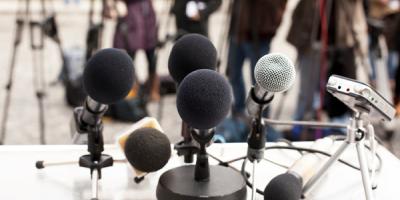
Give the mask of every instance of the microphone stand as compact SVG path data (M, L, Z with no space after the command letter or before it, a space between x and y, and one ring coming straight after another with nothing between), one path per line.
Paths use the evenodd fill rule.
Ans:
M245 200L247 195L247 190L245 181L239 172L229 167L217 165L210 165L206 148L214 136L215 130L199 130L191 129L190 134L191 132L192 139L198 142L199 147L197 153L196 165L186 165L169 170L162 174L158 183L156 194L158 200L169 200L173 199L186 200L193 200L204 199L204 197L215 200ZM226 184L228 180L230 184Z
M374 129L370 122L365 122L363 117L369 110L370 105L360 105L358 110L353 112L353 116L350 121L350 123L347 127L347 135L345 140L339 148L333 155L322 167L305 185L303 189L303 194L307 194L313 187L329 169L340 157L342 154L350 145L355 144L357 149L358 161L360 166L362 179L364 188L365 196L367 200L374 200L372 190L377 188L377 185L375 181L375 159L376 145ZM369 140L371 150L371 154L370 167L367 162L365 149L364 144L367 139ZM371 173L369 171L370 168L372 168Z
M256 116L253 118L251 130L247 140L248 145L247 156L248 160L253 163L252 182L253 185L252 190L252 195L251 199L254 200L256 191L255 182L256 167L257 163L261 161L264 157L265 145L266 141L265 130L265 125L264 121L262 117L265 107L273 100L274 96L270 96L267 100L257 100L256 96L261 96L256 94L255 86L250 91L250 98L254 100L255 103L249 104L248 110L252 113L256 113ZM265 93L260 95L264 97L260 99L264 99L269 93Z
M85 102L87 110L83 109L83 107L79 107L74 110L74 118L76 129L80 134L87 134L88 140L87 144L89 154L81 156L78 161L51 162L39 161L36 162L36 169L42 169L51 166L67 165L72 164L77 164L81 167L90 169L91 178L92 184L92 200L98 200L98 185L101 178L101 170L104 168L113 166L114 160L110 155L102 154L104 150L103 129L103 123L101 118L107 110L108 106L100 104L100 105L94 103L89 99ZM94 112L89 108L99 108L94 110L102 110L98 112L91 115L85 112ZM86 123L82 121L82 117L85 118Z

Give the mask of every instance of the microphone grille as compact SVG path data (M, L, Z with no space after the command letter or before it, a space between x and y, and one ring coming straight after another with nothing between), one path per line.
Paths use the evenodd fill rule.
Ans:
M272 53L264 56L257 61L255 68L254 75L257 83L264 89L268 92L282 92L290 88L293 84L295 80L296 72L293 63L285 55L278 53Z

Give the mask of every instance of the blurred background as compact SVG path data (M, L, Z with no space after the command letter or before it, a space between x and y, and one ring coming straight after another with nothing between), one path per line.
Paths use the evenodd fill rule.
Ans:
M188 33L196 33L208 36L218 51L218 72L225 75L230 82L234 93L234 103L231 114L217 128L218 141L231 142L244 142L247 136L249 120L244 107L244 99L253 83L252 69L259 57L270 52L279 52L287 55L295 64L297 71L296 81L293 87L284 93L277 94L267 114L269 118L281 120L303 120L347 123L351 113L347 108L325 92L326 79L333 73L362 81L374 87L400 111L400 74L399 70L400 0L394 0L195 0L1 0L0 5L0 107L1 140L8 145L33 144L71 144L70 123L74 107L81 105L85 97L81 82L82 71L88 58L99 49L111 47L125 49L134 59L137 80L131 92L125 100L111 106L105 120L104 138L106 143L114 143L117 135L144 116L152 116L158 119L165 132L173 143L181 140L181 120L176 110L175 95L175 84L169 76L168 59L171 48L177 39ZM284 138L295 141L312 140L331 134L345 134L344 130L323 130L309 129L299 126L268 127L268 141ZM400 123L398 117L390 123L373 122L378 136L393 153L400 157Z

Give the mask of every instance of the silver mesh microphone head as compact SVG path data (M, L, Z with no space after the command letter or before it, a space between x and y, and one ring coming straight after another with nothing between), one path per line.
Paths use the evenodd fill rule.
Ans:
M285 55L278 53L272 53L264 56L257 61L255 68L254 75L257 83L264 89L268 92L282 92L290 88L293 84L295 80L296 72L293 63Z

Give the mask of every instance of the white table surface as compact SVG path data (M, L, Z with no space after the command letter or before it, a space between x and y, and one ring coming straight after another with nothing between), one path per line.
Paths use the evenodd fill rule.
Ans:
M56 161L71 160L77 160L81 155L86 154L86 146L72 145L59 145L55 146L0 146L0 200L48 200L67 200L90 199L91 189L89 170L85 168L81 168L76 165L50 167L40 170L34 167L36 160ZM103 178L100 182L100 190L99 195L101 200L155 200L155 191L159 175L166 170L182 164L182 159L174 154L166 167L158 172L149 175L139 185L133 182L133 173L127 164L118 164L102 170ZM329 172L308 197L308 199L319 200L339 199L344 200L358 200L365 199L362 185L360 172L337 162ZM383 160L383 167L379 179L378 189L373 192L377 200L400 200L400 190L399 186L400 174L400 161L383 147L379 147L378 152ZM229 160L246 154L247 144L242 143L238 144L213 144L208 149L209 153L223 160ZM270 179L287 170L265 161L263 161L258 165L257 186L263 190ZM266 151L265 157L285 165L290 166L300 155L294 151L278 150ZM357 165L357 158L355 147L351 146L344 154L342 158ZM104 153L112 155L115 159L124 158L122 153L115 145L107 145ZM308 142L303 143L296 143L296 145L306 147L312 144ZM239 169L242 161L232 164ZM250 172L251 167L249 163L246 169ZM276 143L268 143L267 145L276 145ZM256 199L264 199L261 195ZM211 158L210 163L215 163ZM248 194L250 200L250 190Z

